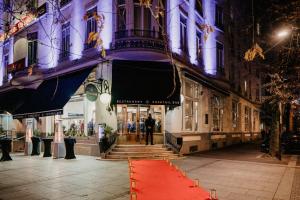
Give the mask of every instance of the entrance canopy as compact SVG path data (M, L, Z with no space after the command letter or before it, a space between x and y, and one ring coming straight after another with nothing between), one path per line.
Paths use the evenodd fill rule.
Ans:
M93 67L88 68L82 69L77 71L68 73L69 74L60 75L44 80L42 84L35 90L30 90L30 92L27 91L25 96L22 96L23 91L21 90L14 94L15 96L9 97L15 101L18 99L22 102L18 108L12 112L14 120L15 119L29 118L49 116L63 113L63 108L80 86L85 80L93 69Z
M180 93L181 85L177 69L171 64L167 62L138 61L121 60L114 60L112 68L112 104L139 104L162 105L167 105L180 106Z

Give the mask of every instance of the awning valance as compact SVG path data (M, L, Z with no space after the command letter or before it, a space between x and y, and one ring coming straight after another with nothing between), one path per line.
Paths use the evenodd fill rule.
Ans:
M17 108L12 114L14 119L30 118L39 117L49 116L63 113L63 108L80 86L85 80L93 69L93 67L90 67L73 72L67 74L61 75L56 76L43 81L43 82L36 90L32 90L29 95L26 96L25 100L22 105ZM18 98L23 98L20 94Z
M114 60L112 68L112 104L139 104L162 105L167 105L180 106L180 93L181 85L180 80L177 69L171 64L167 62L139 61L119 60Z

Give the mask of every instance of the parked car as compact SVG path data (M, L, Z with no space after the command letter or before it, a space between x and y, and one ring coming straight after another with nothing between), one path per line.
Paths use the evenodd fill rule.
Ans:
M300 152L300 132L285 132L282 134L281 141L283 152L289 153L290 152Z

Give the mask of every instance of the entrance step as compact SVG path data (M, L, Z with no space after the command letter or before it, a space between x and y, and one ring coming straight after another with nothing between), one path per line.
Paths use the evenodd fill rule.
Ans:
M163 144L159 144L157 145L116 145L109 154L106 155L106 159L125 160L130 158L131 159L175 159L179 158L179 154L174 153L170 150L162 145Z

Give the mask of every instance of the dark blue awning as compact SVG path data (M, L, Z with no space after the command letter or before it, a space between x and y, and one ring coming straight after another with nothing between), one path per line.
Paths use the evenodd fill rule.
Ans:
M121 60L114 60L112 68L112 104L140 104L161 105L165 105L180 106L180 93L181 85L180 80L177 69L171 63L167 62L139 61Z
M36 90L32 90L29 95L25 96L22 105L17 108L12 114L14 119L18 119L40 117L49 116L63 113L63 108L80 86L85 80L91 72L94 67L88 67L88 68L62 75L59 75L43 81L43 82ZM21 92L20 92L17 98L23 99Z

